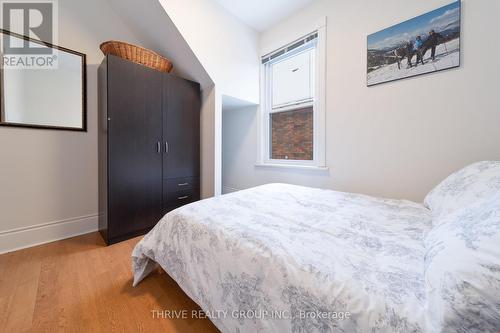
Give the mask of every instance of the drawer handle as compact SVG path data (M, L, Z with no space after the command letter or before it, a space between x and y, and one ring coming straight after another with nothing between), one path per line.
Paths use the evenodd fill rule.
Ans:
M179 183L178 186L186 186L190 184L186 182L184 183Z
M182 196L177 198L179 200L181 200L189 198L189 196Z

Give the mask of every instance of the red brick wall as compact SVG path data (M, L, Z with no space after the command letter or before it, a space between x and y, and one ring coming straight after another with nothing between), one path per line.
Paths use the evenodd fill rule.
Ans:
M278 159L303 160L313 160L313 108L309 107L292 111L288 111L271 114L271 135L272 139L271 150L271 159Z

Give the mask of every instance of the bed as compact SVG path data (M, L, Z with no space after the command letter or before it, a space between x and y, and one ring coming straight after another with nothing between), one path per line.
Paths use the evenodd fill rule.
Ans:
M169 213L137 245L131 254L135 286L159 265L174 279L190 298L199 305L222 332L420 332L461 331L452 328L479 328L478 332L493 332L500 323L500 259L500 252L491 245L500 240L500 162L480 162L449 177L428 195L424 204L283 184L269 184L189 204ZM471 258L468 268L482 274L461 276L465 267L449 264L450 256L459 255L463 258ZM489 211L483 222L485 230L463 222L465 214L475 222L485 209ZM480 315L468 308L470 302L483 301ZM475 236L475 249L471 249L462 236L469 233ZM478 260L477 251L490 254ZM483 288L489 288L490 296L484 297ZM474 293L477 288L481 289L479 301ZM465 204L472 201L471 208L464 211ZM462 290L473 285L465 297Z

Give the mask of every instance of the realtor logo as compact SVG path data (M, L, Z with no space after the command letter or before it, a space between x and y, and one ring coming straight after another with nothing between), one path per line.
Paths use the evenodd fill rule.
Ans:
M51 2L39 3L13 2L8 1L2 3L3 21L4 29L11 31L22 31L22 35L37 39L49 43L53 44L53 5ZM16 45L12 45L13 39L4 34L4 44L3 52L6 54L52 54L52 48L41 47L34 43L29 43L29 40L23 40L22 46Z
M33 0L29 1L13 0L0 0L1 6L1 10L2 46L1 51L4 68L21 68L25 69L34 68L39 69L43 68L48 69L57 67L57 51L50 47L49 44L55 45L57 42L57 0Z

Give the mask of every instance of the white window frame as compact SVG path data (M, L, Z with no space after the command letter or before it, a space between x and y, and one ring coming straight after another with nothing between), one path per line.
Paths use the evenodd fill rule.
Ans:
M257 166L283 167L313 169L326 169L325 152L326 152L325 141L326 97L325 95L326 87L326 17L320 20L315 28L310 29L301 34L289 39L287 43L283 43L281 47L291 44L302 37L317 33L314 75L314 97L312 102L308 103L300 103L300 108L313 106L313 160L304 160L274 159L270 158L270 139L271 133L270 128L271 124L270 117L272 113L298 109L296 102L288 106L280 107L279 110L272 111L272 93L271 68L265 64L261 64L261 101L260 105L258 139L259 137ZM301 53L299 52L292 52L289 57ZM288 58L284 54L283 59Z

